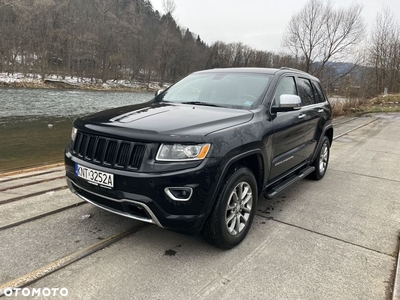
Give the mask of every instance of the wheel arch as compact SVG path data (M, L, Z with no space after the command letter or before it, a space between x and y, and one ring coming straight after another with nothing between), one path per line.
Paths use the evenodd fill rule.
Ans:
M210 206L208 207L207 214L209 214L215 204L217 197L222 185L225 178L230 172L240 167L246 167L251 170L256 180L257 184L258 194L262 189L264 178L264 158L261 149L254 149L242 153L231 158L225 163L218 179L214 193L212 196L212 201L210 201Z
M258 191L257 175L254 170L258 170L259 155L255 154L251 154L232 161L225 168L224 176L220 176L221 180L219 180L222 184L216 188L216 196L211 206L211 210L202 228L202 234L206 241L213 245L223 249L230 249L243 241L251 227L257 207ZM242 189L244 183L250 185L250 194L247 187L245 194L240 193L236 193L238 188ZM250 198L251 199L250 206L246 206ZM247 200L244 203L244 196ZM232 196L235 192L236 197ZM242 179L244 175L246 179Z
M333 127L330 127L326 129L324 135L325 135L328 137L330 144L331 145L332 145L333 139Z
M312 156L311 163L315 160L317 155L318 149L320 149L324 135L325 137L326 135L328 139L331 147L333 140L333 127L331 126L327 126L322 132L322 133L319 138L317 145L314 152Z

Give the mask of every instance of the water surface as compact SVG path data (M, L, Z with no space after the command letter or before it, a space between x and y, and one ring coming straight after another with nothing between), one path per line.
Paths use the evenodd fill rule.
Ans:
M0 173L7 171L52 163L62 162L64 148L69 141L73 120L78 117L110 108L138 103L149 100L153 97L153 93L115 92L68 90L22 89L16 89L0 88Z

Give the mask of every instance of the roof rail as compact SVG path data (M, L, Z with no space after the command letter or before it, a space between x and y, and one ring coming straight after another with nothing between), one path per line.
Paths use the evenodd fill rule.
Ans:
M305 71L293 68L286 67L282 67L278 69L281 70L285 70L297 72L301 73L306 74L309 76L310 76L314 77L315 76Z
M308 73L306 72L298 69L286 67L281 67L278 69L283 70L290 70L299 72Z

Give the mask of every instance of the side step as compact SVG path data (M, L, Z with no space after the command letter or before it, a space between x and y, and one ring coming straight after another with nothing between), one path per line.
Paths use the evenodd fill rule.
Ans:
M265 193L264 197L268 199L271 199L279 193L291 185L307 176L315 170L315 167L311 166L302 171L301 173L294 176L295 177L290 177L284 181L275 186L269 191Z

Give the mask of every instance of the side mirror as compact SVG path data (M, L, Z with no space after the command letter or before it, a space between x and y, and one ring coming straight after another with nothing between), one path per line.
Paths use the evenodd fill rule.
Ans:
M301 108L301 99L298 95L294 95L284 94L280 96L280 105L278 106L272 106L271 108L271 112L273 113L291 111L297 110Z
M155 96L157 96L161 94L164 90L162 89L160 89L155 92Z

